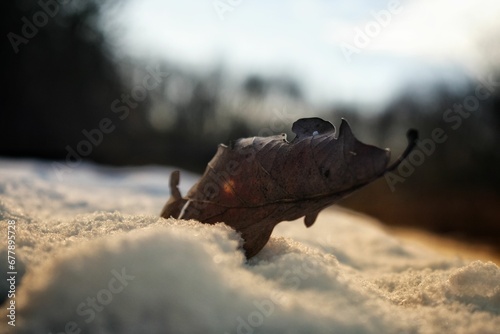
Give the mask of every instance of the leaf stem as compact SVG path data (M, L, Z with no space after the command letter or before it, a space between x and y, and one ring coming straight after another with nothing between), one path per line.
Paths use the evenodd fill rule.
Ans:
M408 145L405 150L399 157L395 162L390 165L385 169L384 174L388 172L392 171L397 168L402 161L407 158L407 157L411 152L413 150L417 143L418 137L418 131L415 129L409 129L407 132L406 136L408 141Z

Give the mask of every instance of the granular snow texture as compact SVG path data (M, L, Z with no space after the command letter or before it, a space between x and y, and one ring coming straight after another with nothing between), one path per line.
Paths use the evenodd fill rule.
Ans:
M281 223L266 247L248 262L239 248L241 240L238 234L223 224L207 225L192 221L159 218L158 214L168 197L168 176L171 169L155 167L128 169L115 169L83 164L62 175L55 172L51 163L0 160L0 211L2 258L0 265L3 274L8 271L6 257L7 221L16 221L16 252L19 280L24 269L25 273L16 289L16 327L7 325L6 304L2 305L0 328L5 332L24 333L431 333L500 333L500 268L493 263L444 257L430 250L388 235L372 219L339 209L324 211L313 227L307 229L301 220ZM182 193L196 180L194 176L181 174ZM6 298L8 287L2 279L2 299Z

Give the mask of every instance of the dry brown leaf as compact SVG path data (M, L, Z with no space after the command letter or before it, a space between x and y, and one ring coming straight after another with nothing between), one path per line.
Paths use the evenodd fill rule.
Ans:
M407 131L409 144L403 155L389 167L390 151L361 143L354 136L347 122L343 119L336 139L335 128L331 123L318 118L303 118L293 123L292 130L297 136L289 143L285 135L245 138L240 139L229 146L219 145L217 153L209 163L202 178L194 185L184 198L178 189L179 171L173 171L170 181L171 196L162 211L161 216L166 218L193 219L209 224L223 222L242 234L244 242L243 246L247 258L251 258L263 248L269 239L274 228L280 222L293 220L305 216L305 224L308 228L314 223L319 212L323 209L395 168L407 156L414 146L418 136L416 130Z

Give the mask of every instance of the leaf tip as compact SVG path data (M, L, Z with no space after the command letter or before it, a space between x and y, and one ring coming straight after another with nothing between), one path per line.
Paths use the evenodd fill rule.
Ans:
M180 171L176 170L171 173L170 178L169 186L170 188L171 196L167 202L162 209L160 216L166 218L173 217L178 219L179 215L180 209L186 200L182 198L182 196L178 188L180 177Z
M304 222L307 228L308 228L313 225L316 220L319 213L319 211L316 211L309 214L305 215L304 220Z
M182 196L178 188L180 177L180 171L178 170L176 170L172 172L170 178L170 184L169 184L171 192L172 197L173 197L176 199L182 198Z
M346 136L350 137L354 137L351 128L349 124L345 118L342 118L341 120L341 124L339 129L339 133L338 134L337 139L341 138L345 138Z

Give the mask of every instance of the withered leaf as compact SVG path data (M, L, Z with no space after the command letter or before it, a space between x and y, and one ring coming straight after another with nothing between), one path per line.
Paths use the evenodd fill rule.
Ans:
M319 212L323 209L395 168L410 153L416 142L418 136L416 130L409 130L407 135L409 143L407 148L400 158L389 167L390 151L362 143L355 138L347 122L343 118L337 137L335 128L331 123L318 118L302 118L293 123L292 130L296 136L291 142L287 142L285 134L267 137L242 138L234 142L231 146L219 145L217 153L209 163L201 179L193 186L184 198L178 189L179 171L173 171L170 181L171 196L162 211L161 216L166 218L193 219L209 224L223 222L242 234L244 242L243 246L247 258L251 258L259 252L268 241L275 226L280 222L293 220L305 216L304 222L307 227L313 225Z

